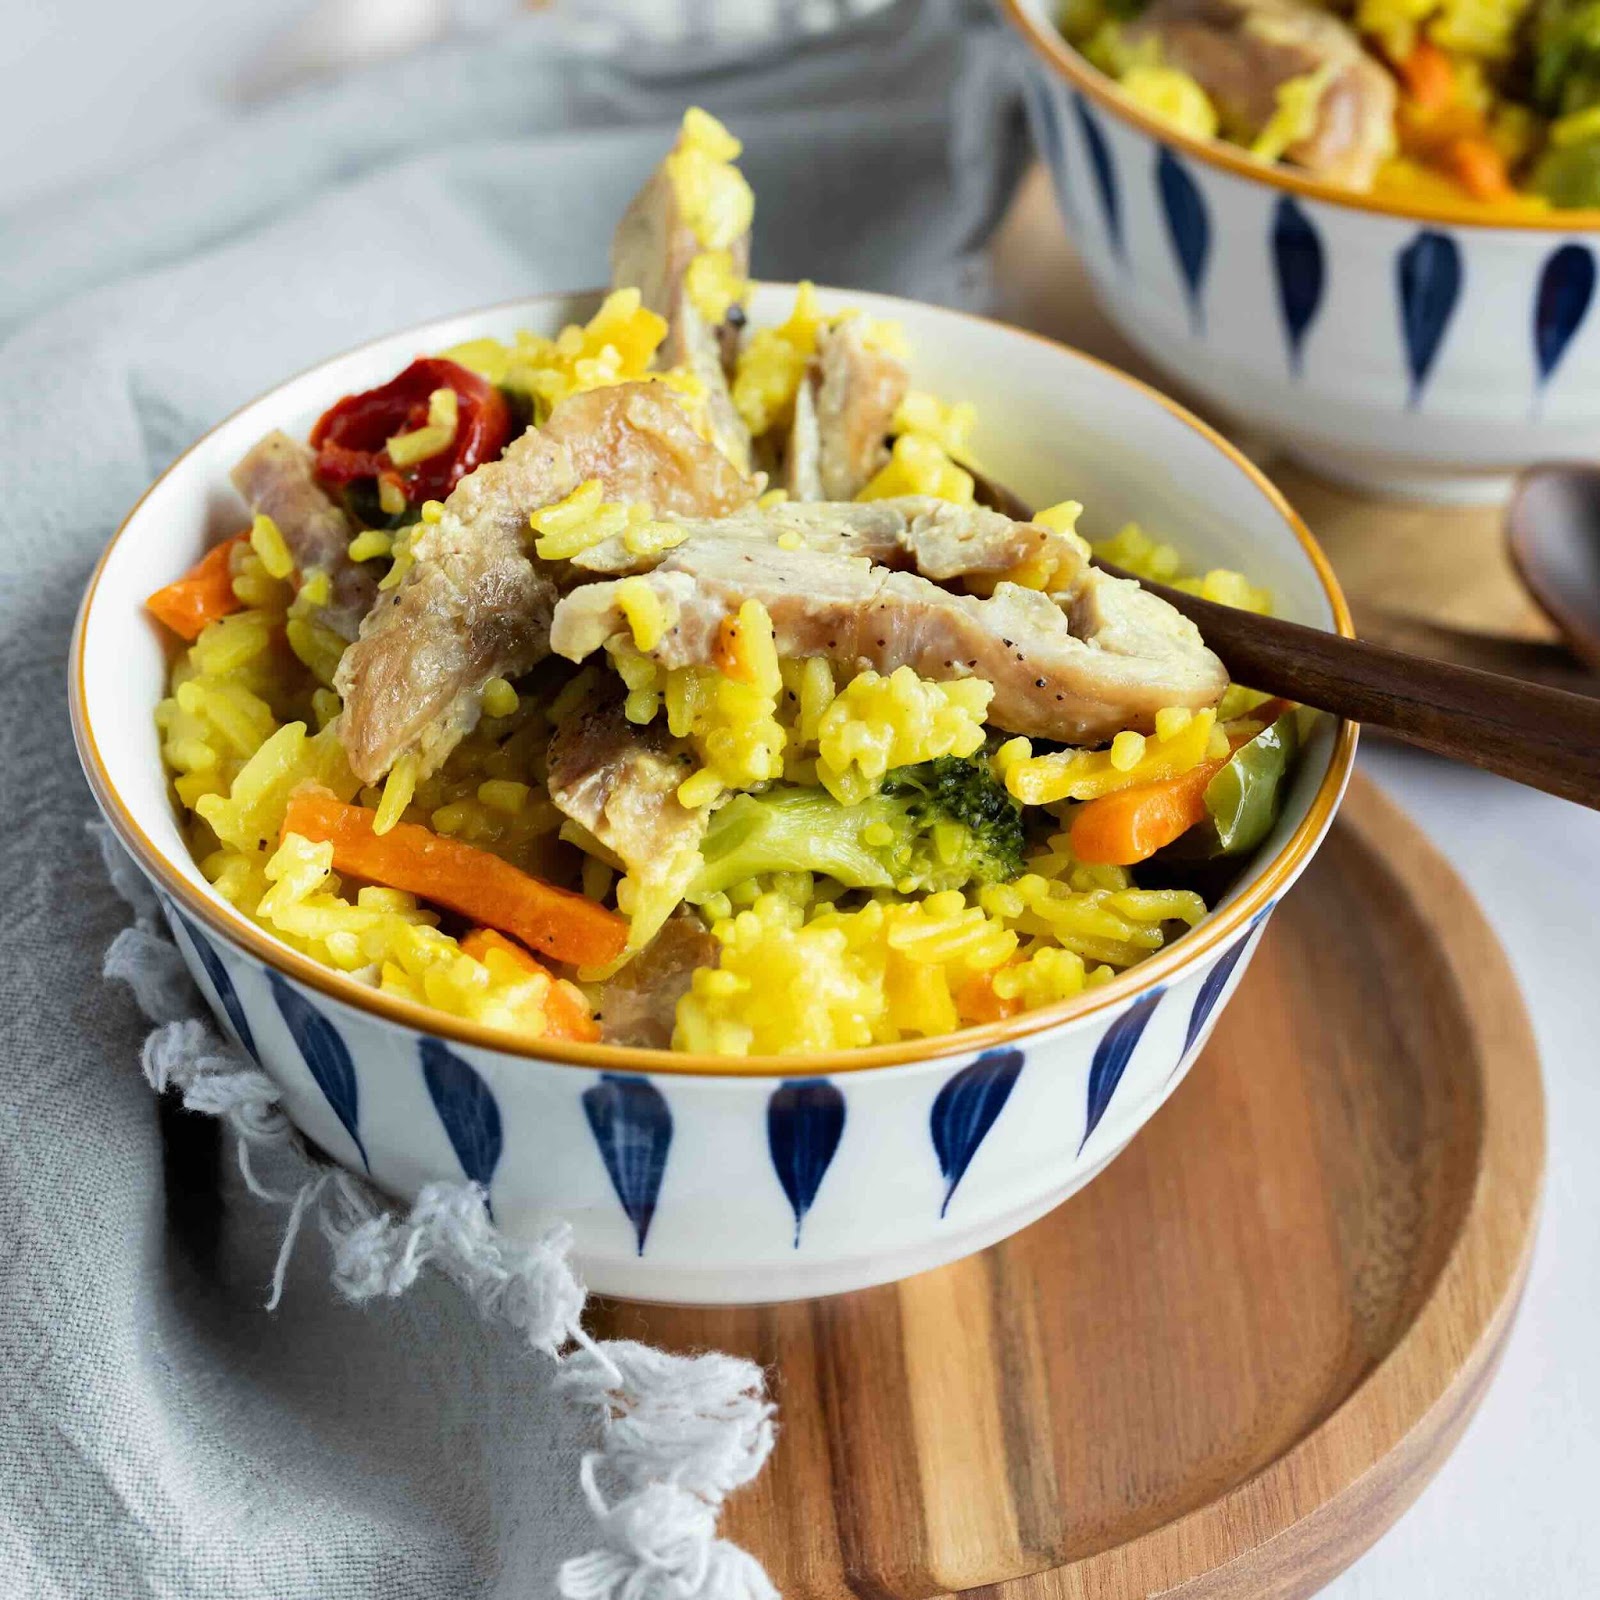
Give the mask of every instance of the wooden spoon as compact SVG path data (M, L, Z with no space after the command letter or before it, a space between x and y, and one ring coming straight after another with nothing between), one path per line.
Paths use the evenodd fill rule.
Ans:
M1600 669L1600 468L1585 464L1548 464L1521 473L1506 510L1506 531L1510 555L1522 582L1559 630L1573 652Z
M1236 682L1359 722L1373 724L1410 743L1590 807L1600 810L1600 700L1377 646L1318 629L1206 601L1161 584L1139 580L1193 622ZM1024 501L991 479L978 479L979 499L1017 520L1028 520L1032 513ZM1133 576L1109 563L1096 563L1116 577ZM1600 517L1600 494L1585 503Z

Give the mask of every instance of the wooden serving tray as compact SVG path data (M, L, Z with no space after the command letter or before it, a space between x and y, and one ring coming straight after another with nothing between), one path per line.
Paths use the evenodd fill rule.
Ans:
M1358 779L1321 854L1278 910L1245 981L1187 1082L1105 1173L1055 1212L983 1255L887 1288L816 1302L750 1309L599 1308L597 1334L741 1352L768 1366L781 1408L779 1442L765 1475L729 1503L724 1531L761 1558L785 1597L922 1597L988 1585L997 1599L1308 1596L1344 1568L1404 1510L1448 1454L1490 1380L1515 1311L1533 1240L1544 1152L1542 1087L1531 1033L1504 955L1468 892L1404 814Z

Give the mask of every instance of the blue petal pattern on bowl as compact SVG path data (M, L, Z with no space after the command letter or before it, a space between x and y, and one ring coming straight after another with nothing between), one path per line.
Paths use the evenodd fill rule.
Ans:
M1216 962L1201 983L1191 1010L1180 1059L1188 1054L1203 1031L1234 970L1249 944L1255 926L1253 922L1251 926Z
M1164 992L1161 987L1134 1001L1109 1027L1094 1052L1088 1083L1088 1098L1085 1129L1078 1151L1079 1155L1101 1121L1123 1076L1132 1054Z
M495 1096L481 1075L467 1062L436 1039L425 1038L418 1042L425 1086L465 1175L488 1191L503 1151L502 1119Z
M359 1132L359 1113L357 1081L350 1053L336 1027L316 1007L276 973L267 968L267 975L279 1010L307 1068L356 1147L364 1166L370 1169L367 1153Z
M1080 93L1074 95L1074 105L1087 149L1108 237L1116 254L1121 257L1124 253L1118 182L1112 156L1104 135L1084 96Z
M1416 407L1457 305L1462 290L1463 270L1460 249L1448 234L1424 229L1397 257L1397 281L1403 337L1411 383L1408 407Z
M798 1249L803 1221L813 1202L841 1140L846 1118L846 1104L843 1092L827 1078L787 1079L769 1098L767 1109L768 1146L774 1167L795 1217L794 1245Z
M1211 225L1207 206L1199 189L1183 164L1167 146L1160 146L1156 163L1156 182L1168 236L1186 286L1192 331L1198 336L1204 330L1204 310L1201 291L1211 249Z
M1273 899L1252 918L1245 932L1218 960L1202 981L1192 1008L1183 1048L1172 1070L1175 1075L1199 1037L1221 997L1236 966L1249 947L1251 940L1271 915L1278 901Z
M1593 252L1583 244L1569 243L1552 252L1541 271L1534 312L1534 339L1540 389L1549 381L1573 337L1583 323L1592 302L1596 279L1596 266Z
M163 896L164 903L171 914L182 926L213 987L230 1023L237 1042L260 1065L252 1029L234 984L219 953L201 932L196 924Z
M999 1115L1011 1093L1025 1060L1023 1052L1012 1047L988 1051L946 1081L936 1097L930 1114L930 1133L947 1187L939 1213L942 1219L970 1162Z
M1055 192L1064 212L1073 223L1077 224L1077 208L1074 196L1067 182L1067 166L1066 145L1056 98L1042 87L1036 79L1030 78L1028 99L1033 118L1035 136L1043 149L1054 180Z
M581 1095L584 1111L618 1200L634 1226L638 1254L642 1256L659 1195L672 1136L672 1116L664 1095L645 1077L607 1073Z
M1301 376L1303 347L1307 332L1322 303L1326 280L1326 255L1320 236L1303 209L1289 195L1281 196L1274 213L1271 244L1280 308L1287 340L1289 368L1293 377Z

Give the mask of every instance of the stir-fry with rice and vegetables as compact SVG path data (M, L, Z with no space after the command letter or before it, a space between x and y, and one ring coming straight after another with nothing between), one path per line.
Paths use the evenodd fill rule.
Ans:
M747 327L744 302L753 201L726 130L692 109L674 148L628 209L614 240L614 290L586 325L428 353L378 389L338 399L303 442L274 432L232 474L254 520L148 604L184 642L157 714L164 756L201 871L239 911L293 948L376 989L529 1038L594 1040L733 1055L830 1050L947 1032L1066 999L1145 959L1187 928L1274 821L1299 734L1295 709L1234 687L1190 623L1138 584L1093 566L1070 500L1018 522L976 502L969 408L911 388L901 331L857 313L823 314L807 284L780 326ZM1260 610L1268 598L1232 572L1182 580L1175 551L1129 526L1102 553L1126 568Z
M1266 163L1282 163L1343 187L1408 204L1475 201L1513 213L1600 206L1600 0L1076 0L1065 0L1058 15L1063 34L1140 105L1178 130L1199 138L1221 138Z

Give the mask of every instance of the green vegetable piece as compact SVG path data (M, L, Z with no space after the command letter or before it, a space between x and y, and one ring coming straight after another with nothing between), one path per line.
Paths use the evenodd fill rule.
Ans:
M1600 102L1600 0L1538 0L1528 27L1533 97L1537 109L1552 117L1578 112Z
M1279 812L1283 782L1299 744L1297 713L1291 709L1236 751L1205 789L1204 802L1215 831L1214 855L1240 855L1256 847L1268 834Z
M1562 147L1551 146L1541 158L1532 173L1531 188L1559 208L1580 208L1600 206L1600 138Z
M382 510L375 478L356 479L343 487L342 498L347 515L360 527L394 532L420 520L421 512L420 502L415 504L408 502L402 511L392 515Z
M972 879L983 882L1009 881L1022 874L1025 834L1021 807L998 780L986 755L950 756L888 771L881 786L884 795L910 798L912 819L933 837L942 867L930 875L947 877L964 872L966 876L947 885L955 888Z
M892 887L893 878L880 853L867 845L862 836L877 822L889 828L896 840L910 831L902 804L877 798L846 808L820 787L774 787L762 795L740 794L715 813L701 847L704 865L690 889L691 896L710 895L755 877L778 872L806 871L829 876L853 888Z
M908 892L927 892L1009 880L1021 873L1025 840L1021 809L994 777L986 759L950 757L890 771L879 794L846 807L821 788L778 785L761 794L739 795L714 814L702 845L703 867L688 891L693 899L716 893L751 879L779 872L812 872L853 888L896 888Z

